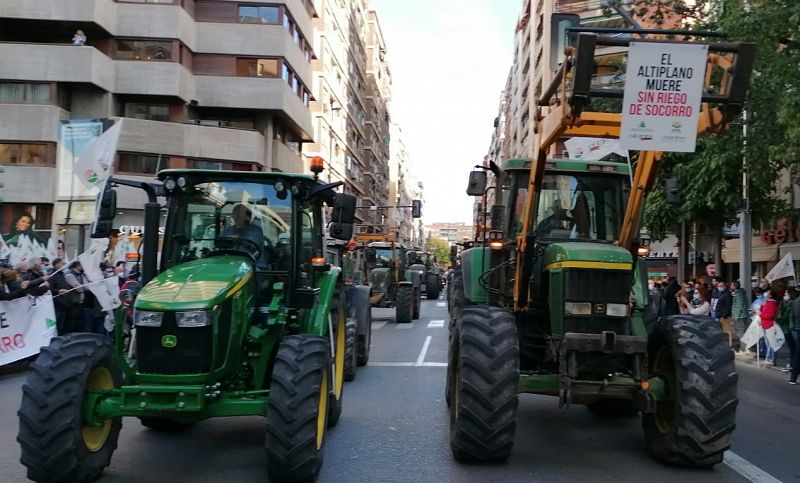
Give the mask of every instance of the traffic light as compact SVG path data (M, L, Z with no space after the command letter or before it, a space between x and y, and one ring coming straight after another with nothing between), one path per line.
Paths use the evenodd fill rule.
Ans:
M421 218L421 200L412 200L412 218Z
M665 197L667 202L671 204L677 204L681 203L680 186L679 181L676 177L673 177L665 179Z

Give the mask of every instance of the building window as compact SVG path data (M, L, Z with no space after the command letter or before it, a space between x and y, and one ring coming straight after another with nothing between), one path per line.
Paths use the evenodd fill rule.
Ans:
M55 166L55 143L0 143L0 165L31 166Z
M51 100L51 85L46 83L16 83L2 82L0 85L0 103L40 104L50 104Z
M174 42L170 41L146 40L132 40L116 39L115 59L132 60L161 61L171 61L175 59L172 53Z
M139 119L169 122L169 104L156 104L134 103L124 103L124 109L125 117Z
M280 60L276 59L242 58L237 58L237 76L266 77L277 78L278 76Z
M280 8L276 6L239 6L239 22L244 23L271 24L276 25L280 23Z
M252 163L240 163L225 161L201 159L187 159L187 168L194 169L224 170L243 171L252 171Z
M117 171L121 173L142 174L153 176L160 170L167 167L167 157L163 156L148 154L128 153L118 152Z

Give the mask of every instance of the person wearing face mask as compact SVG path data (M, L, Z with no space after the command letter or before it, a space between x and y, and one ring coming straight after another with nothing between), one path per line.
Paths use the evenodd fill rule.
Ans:
M789 288L784 293L781 300L777 317L777 322L784 334L785 342L789 350L789 361L781 371L788 372L791 370L791 362L794 358L795 352L797 348L795 342L792 332L795 326L795 322L793 312L793 303Z
M779 307L778 303L773 297L772 289L765 290L765 300L761 306L759 314L761 318L761 324L763 331L771 328L775 325ZM776 365L776 354L772 347L769 347L764 337L762 337L759 342L759 348L764 350L766 354L765 361L774 365Z
M710 304L704 300L700 292L695 291L692 295L692 301L690 302L686 299L684 299L684 307L687 313L693 315L708 316L710 312Z
M717 301L715 311L715 317L719 320L722 331L727 334L730 346L733 347L733 342L735 335L731 317L732 307L732 295L727 286L726 282L719 280L716 287Z
M749 320L748 308L746 294L745 290L741 286L741 284L738 280L731 283L732 303L732 319L736 335L735 346L735 350L738 352L742 350L739 341L744 334L748 326Z

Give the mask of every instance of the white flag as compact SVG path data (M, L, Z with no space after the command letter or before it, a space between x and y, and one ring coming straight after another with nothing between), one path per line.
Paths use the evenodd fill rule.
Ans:
M0 260L7 260L10 256L10 250L8 246L3 238L1 234L0 235Z
M787 277L795 277L793 261L791 253L787 253L768 273L765 277L767 281L771 283L775 280Z
M104 280L92 284L88 286L89 290L95 295L103 311L110 311L120 306L121 304L119 297L120 290L119 289L118 277L115 276L103 279Z
M110 175L121 131L122 122L121 118L119 121L88 145L76 161L75 168L75 174L79 179L87 188L102 187Z
M86 276L89 282L97 282L105 278L100 268L100 263L105 259L105 251L110 240L104 239L93 239L90 248L75 259L80 262Z
M627 151L620 147L618 139L592 138L573 137L565 141L565 145L569 154L570 159L584 160L588 161L599 160L612 152L624 157L627 155Z

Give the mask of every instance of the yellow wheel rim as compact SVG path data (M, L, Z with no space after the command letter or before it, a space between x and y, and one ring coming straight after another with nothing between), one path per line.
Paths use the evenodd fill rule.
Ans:
M111 430L112 420L105 420L100 426L84 425L82 429L82 436L85 446L92 452L97 452L104 446ZM108 369L104 367L98 367L93 369L89 376L86 387L86 391L101 389L112 389L114 385L113 379Z
M344 376L344 362L346 350L345 343L346 321L346 317L343 310L339 309L339 319L337 331L337 336L335 360L335 368L334 393L337 400L341 398Z
M320 396L318 408L316 443L316 448L321 449L327 422L328 402L329 395L328 392L328 380L327 369L325 369L322 374L322 378L320 392Z

